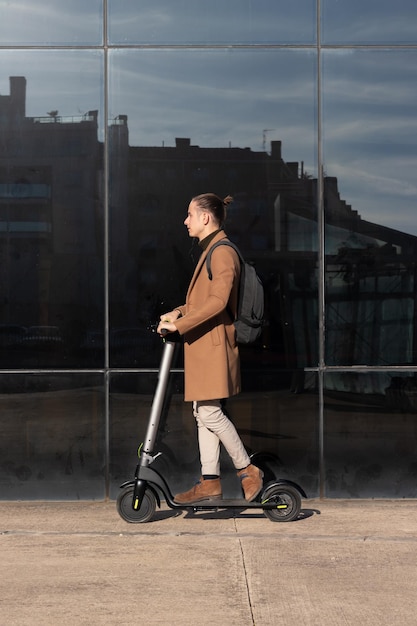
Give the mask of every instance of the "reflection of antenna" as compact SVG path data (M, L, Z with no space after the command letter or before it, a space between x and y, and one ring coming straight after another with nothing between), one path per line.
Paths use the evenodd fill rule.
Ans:
M266 150L266 138L267 132L270 132L276 130L271 128L265 128L267 129L263 129L263 137L262 148L264 153Z

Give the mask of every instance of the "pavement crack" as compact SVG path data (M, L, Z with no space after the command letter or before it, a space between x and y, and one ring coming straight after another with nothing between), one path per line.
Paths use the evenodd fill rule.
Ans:
M244 551L241 537L238 536L238 542L243 571L246 592L248 605L250 611L251 621L252 626L255 626L255 621L254 614L251 597L249 582L248 576L248 572L246 564ZM234 524L237 535L238 533L236 524L236 520L234 520Z
M241 537L238 540L241 558L244 576L246 592L247 596L248 604L250 612L252 626L255 626L255 622L253 608L251 598L250 588L249 584L248 575L248 571L246 565L245 557Z

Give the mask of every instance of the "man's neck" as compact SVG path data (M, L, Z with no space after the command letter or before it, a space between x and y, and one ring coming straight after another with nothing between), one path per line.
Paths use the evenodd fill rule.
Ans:
M205 250L215 236L217 234L223 230L222 228L218 228L207 235L202 239L199 242L198 246L204 250Z

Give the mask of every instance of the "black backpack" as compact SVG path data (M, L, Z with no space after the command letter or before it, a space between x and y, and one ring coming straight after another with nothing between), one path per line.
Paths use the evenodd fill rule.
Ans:
M261 334L262 328L264 321L264 291L262 283L253 266L246 262L237 246L229 240L222 240L214 244L207 254L206 262L209 279L212 280L211 261L211 255L216 247L222 245L227 245L233 248L239 256L241 267L237 313L234 323L236 331L236 338L238 343L247 344L254 342Z

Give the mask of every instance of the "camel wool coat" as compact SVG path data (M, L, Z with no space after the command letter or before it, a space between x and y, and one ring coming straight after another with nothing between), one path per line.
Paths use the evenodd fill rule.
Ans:
M233 321L236 313L240 272L240 261L235 251L230 246L219 246L213 253L211 258L212 280L209 280L206 263L206 259L209 249L217 242L228 237L222 229L213 238L201 255L194 272L186 296L186 303L178 308L181 312L181 317L174 323L184 340L184 376L185 388L184 397L185 401L219 400L235 395L241 391L240 365L239 354Z

